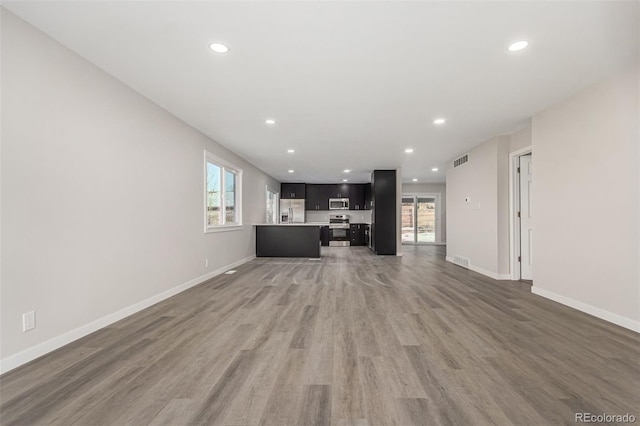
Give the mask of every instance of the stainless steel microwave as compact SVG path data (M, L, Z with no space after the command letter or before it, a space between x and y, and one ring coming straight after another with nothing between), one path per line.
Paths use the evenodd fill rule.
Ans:
M330 198L329 201L329 209L332 210L349 210L349 199L347 198Z

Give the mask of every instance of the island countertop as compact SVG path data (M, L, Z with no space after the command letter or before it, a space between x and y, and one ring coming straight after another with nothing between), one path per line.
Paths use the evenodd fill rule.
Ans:
M253 225L255 226L329 226L329 223L321 222L307 222L305 223L279 223L275 224L259 223Z

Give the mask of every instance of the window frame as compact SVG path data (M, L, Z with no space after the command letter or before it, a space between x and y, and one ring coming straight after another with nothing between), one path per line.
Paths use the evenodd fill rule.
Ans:
M241 168L225 160L206 150L204 150L204 232L206 233L230 231L243 229L242 216L242 180L243 172ZM207 189L208 167L208 162L220 168L220 184L221 188L220 199L220 212L222 224L216 225L208 225L208 193ZM235 198L236 222L226 222L226 172L232 172L235 176Z
M268 214L267 204L269 197L269 193L275 194L275 200L274 213L275 217L273 219L273 224L277 224L279 216L279 208L280 192L269 187L269 185L266 185L265 194L265 223L270 224Z

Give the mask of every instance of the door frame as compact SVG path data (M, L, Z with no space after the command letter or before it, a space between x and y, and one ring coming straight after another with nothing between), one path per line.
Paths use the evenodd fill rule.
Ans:
M436 207L436 229L435 242L416 242L417 228L417 210L416 212L416 216L414 219L414 242L402 242L402 244L413 245L443 245L442 240L441 217L441 193L418 193L412 192L404 193L404 191L401 195L401 199L405 197L414 197L414 205L416 197L431 197L435 199Z
M518 207L518 202L520 198L520 187L518 183L518 176L517 169L520 156L533 155L532 145L530 145L510 153L509 154L509 211L510 257L510 272L511 280L518 281L521 279L521 272L520 263L517 259L520 254L520 235L519 218L517 217Z

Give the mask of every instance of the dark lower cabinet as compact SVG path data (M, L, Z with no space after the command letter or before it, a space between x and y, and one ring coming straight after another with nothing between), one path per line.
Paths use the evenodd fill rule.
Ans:
M320 230L320 236L321 246L329 246L329 227L327 226L322 226Z
M370 245L371 231L371 225L367 225L369 224L365 225L364 244L365 246L369 246Z
M377 255L396 255L397 248L396 235L396 207L397 203L396 190L396 170L375 170L372 174L371 184L372 192L372 218L371 235L372 241L371 248Z
M362 246L366 245L365 242L365 232L367 225L363 224L350 224L350 246Z
M320 258L320 246L319 242L320 234L320 226L288 225L256 225L256 257L295 257L316 258Z

